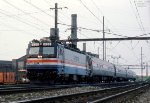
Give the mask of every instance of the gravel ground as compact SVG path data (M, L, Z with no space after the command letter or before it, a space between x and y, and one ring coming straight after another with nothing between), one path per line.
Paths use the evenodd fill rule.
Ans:
M0 103L5 103L18 101L23 100L25 100L39 98L54 96L69 94L78 93L89 91L102 89L101 87L91 86L86 87L88 86L84 87L78 87L65 89L53 90L45 91L45 90L38 92L26 93L10 94L11 95L7 94L9 95L0 96Z
M131 99L133 100L129 100L123 103L150 103L150 90L149 88L146 92L144 91L140 92L142 93L136 94L138 95L134 98Z

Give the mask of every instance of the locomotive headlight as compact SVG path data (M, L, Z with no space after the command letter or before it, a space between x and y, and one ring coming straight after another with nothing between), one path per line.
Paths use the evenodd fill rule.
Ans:
M38 58L42 58L42 56L40 55L38 55Z

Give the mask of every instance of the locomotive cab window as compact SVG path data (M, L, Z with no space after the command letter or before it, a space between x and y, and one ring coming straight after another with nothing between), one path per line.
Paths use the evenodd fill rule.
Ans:
M43 47L43 54L54 54L54 47Z
M39 54L39 47L31 47L29 51L29 54L32 54L30 55L35 54Z

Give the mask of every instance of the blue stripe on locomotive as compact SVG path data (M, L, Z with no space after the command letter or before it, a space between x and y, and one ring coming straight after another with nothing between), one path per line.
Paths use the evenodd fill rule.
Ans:
M62 67L61 65L31 65L33 66L29 65L31 66L28 65L27 67L29 71L30 68L30 70L34 69L35 71L35 69L40 70L38 69L44 70L55 71L59 74L68 74L83 75L88 75L88 73L86 69L79 68L66 66Z

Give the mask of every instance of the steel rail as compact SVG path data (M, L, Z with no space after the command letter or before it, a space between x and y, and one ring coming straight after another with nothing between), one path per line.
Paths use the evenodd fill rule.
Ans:
M60 85L54 86L55 85L51 86L34 86L20 87L6 87L0 88L0 95L4 95L18 93L22 93L33 92L45 90L49 90L60 89L71 88L74 86L66 85Z
M58 89L72 88L75 87L81 87L86 86L84 87L89 86L97 86L103 88L115 87L120 86L135 84L139 84L142 82L136 82L132 83L126 82L122 82L124 83L106 83L90 84L80 84L64 85L58 85L44 86L28 85L24 86L26 85L22 86L14 86L14 85L12 86L0 87L0 95L4 95L18 93L25 93L35 91L47 90Z
M132 92L136 91L145 87L149 86L149 84L145 84L147 85L142 86L129 90L122 92L112 95L99 99L88 102L89 103L101 103L110 101L120 97L121 96L126 95Z
M73 98L83 97L88 96L92 96L98 94L103 94L107 91L109 91L113 90L111 91L115 90L114 91L123 88L121 89L125 88L128 89L126 88L132 87L133 89L133 87L138 85L134 84L136 85L133 84L132 85L122 86L116 87L108 88L97 90L85 92L70 94L63 95L48 97L40 98L28 100L16 101L14 102L17 103L35 103L40 102L41 103L48 102L52 102L61 101L65 99L65 100L68 99L69 100ZM144 84L139 84L142 85Z

